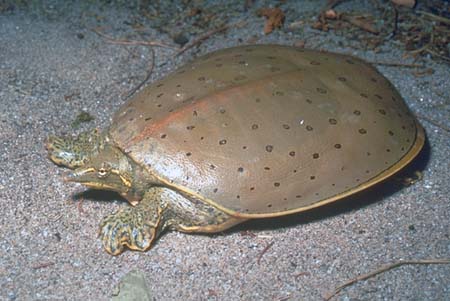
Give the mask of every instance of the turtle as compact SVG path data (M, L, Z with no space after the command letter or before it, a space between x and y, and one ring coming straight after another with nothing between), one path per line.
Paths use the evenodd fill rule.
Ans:
M425 142L425 132L395 87L369 63L353 56L281 45L245 45L219 50L197 58L165 77L148 86L126 101L105 130L94 129L75 136L49 136L46 145L49 158L56 164L72 169L65 177L65 181L81 183L89 188L116 191L131 204L104 218L100 225L99 236L106 251L115 256L127 249L146 251L164 230L210 233L220 232L250 219L275 217L304 211L336 201L372 186L396 173L417 156Z

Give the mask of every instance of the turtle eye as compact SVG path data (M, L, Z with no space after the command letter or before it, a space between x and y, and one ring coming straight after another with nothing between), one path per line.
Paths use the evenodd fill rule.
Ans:
M108 170L106 168L102 167L98 169L98 176L99 178L103 178L107 176L108 174Z

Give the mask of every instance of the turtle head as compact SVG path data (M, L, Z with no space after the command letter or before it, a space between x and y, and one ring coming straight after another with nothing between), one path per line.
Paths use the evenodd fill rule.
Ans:
M66 181L80 183L92 189L109 190L117 192L127 199L133 205L137 204L140 199L139 195L136 191L138 190L135 184L137 181L135 172L136 168L136 164L125 154L118 148L110 144L105 144L95 156L91 157L89 161L82 166L67 174L65 178Z

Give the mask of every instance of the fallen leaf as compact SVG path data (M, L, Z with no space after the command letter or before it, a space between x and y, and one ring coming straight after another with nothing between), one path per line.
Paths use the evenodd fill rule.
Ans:
M284 22L285 18L285 16L283 12L280 8L263 8L258 11L258 15L266 17L266 22L264 28L264 33L267 34L271 33L275 28L281 28Z

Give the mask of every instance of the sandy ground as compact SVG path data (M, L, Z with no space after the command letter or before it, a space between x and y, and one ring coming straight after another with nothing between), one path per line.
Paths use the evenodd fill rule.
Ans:
M449 133L420 118L430 141L415 166L423 171L423 179L408 188L389 183L351 199L313 211L288 217L248 223L220 235L190 235L168 232L146 253L128 252L116 257L106 254L96 236L98 224L102 217L127 204L114 194L86 191L82 186L62 182L63 170L52 164L46 157L44 142L48 135L78 132L95 126L103 128L109 124L111 114L121 106L128 91L144 79L152 61L148 47L115 45L107 43L89 29L98 26L109 34L120 38L136 31L129 24L131 10L111 8L72 7L68 3L63 17L57 17L54 6L38 13L16 11L0 13L0 300L108 300L121 278L133 269L143 272L153 300L320 300L347 279L373 270L384 264L404 259L450 258ZM307 28L293 32L279 31L267 36L262 35L263 20L250 11L239 10L231 21L249 20L247 27L215 35L197 48L173 59L174 50L156 47L156 65L150 83L195 56L216 49L246 43L257 35L259 43L293 44L307 38L307 47L324 49L353 54L372 61L401 62L403 52L399 44L387 42L378 53L347 48L345 38ZM401 267L345 289L334 299L339 300L450 300L450 265L414 265ZM407 68L379 66L379 70L393 82L414 112L449 127L450 74L448 65L426 59L426 66L436 71L431 75L417 77ZM288 23L298 20L304 13L314 11L325 1L300 1L285 5ZM96 119L74 130L71 124L80 111L89 112ZM143 23L152 39L174 44L168 36L152 29L152 22Z

